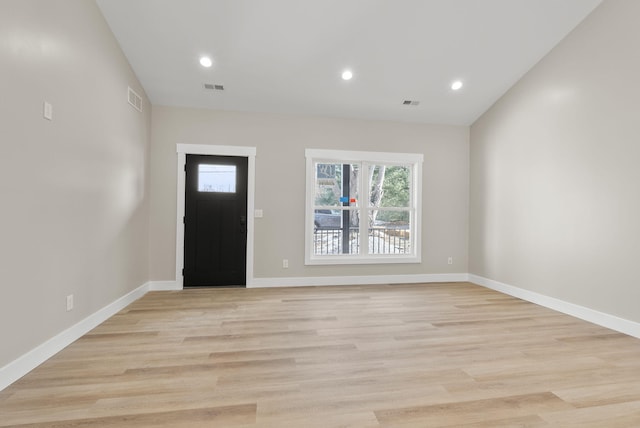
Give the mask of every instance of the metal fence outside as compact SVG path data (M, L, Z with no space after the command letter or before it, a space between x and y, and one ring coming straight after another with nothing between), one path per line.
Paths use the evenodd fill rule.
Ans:
M375 227L368 229L368 245L370 254L408 254L411 252L410 243L410 233L408 228L385 228ZM359 238L360 232L358 228L349 228L348 250L344 252L343 237L343 229L336 229L323 228L314 230L314 255L359 254Z

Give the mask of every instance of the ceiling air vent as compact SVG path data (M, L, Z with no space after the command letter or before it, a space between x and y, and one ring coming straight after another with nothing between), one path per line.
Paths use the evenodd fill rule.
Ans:
M210 90L216 90L220 91L224 90L224 86L222 85L217 84L205 83L204 86L205 89Z
M128 88L128 100L129 104L139 111L142 112L142 99L134 90L129 87Z
M420 104L420 101L410 100L404 100L402 104L405 105L407 105L416 106Z

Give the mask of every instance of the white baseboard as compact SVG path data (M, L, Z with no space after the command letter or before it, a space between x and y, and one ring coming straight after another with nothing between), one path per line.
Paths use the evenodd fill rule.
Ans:
M0 369L0 391L19 379L67 346L106 320L148 292L149 288L149 282L132 291L106 306L69 328L43 343Z
M621 318L585 307L517 287L472 274L469 274L469 281L475 284L479 285L546 307L607 328L635 337L640 338L640 323Z
M184 288L176 281L149 281L149 291L170 291L181 290Z
M476 275L464 273L449 274L385 275L357 276L258 278L253 278L246 287L251 288L310 286L422 283L447 282L470 282L546 307L625 334L640 338L640 323L635 322L510 285ZM0 369L0 392L8 386L73 342L145 294L149 291L174 290L182 290L177 281L152 281L146 283L57 335Z
M347 285L388 284L421 283L448 282L463 282L468 281L468 274L464 273L457 273L455 274L426 274L404 275L381 275L359 276L338 276L316 277L294 277L272 278L254 278L247 286L247 288L292 287L297 286L324 286Z

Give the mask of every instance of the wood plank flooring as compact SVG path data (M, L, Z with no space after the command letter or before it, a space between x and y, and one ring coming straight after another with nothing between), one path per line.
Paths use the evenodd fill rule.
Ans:
M468 283L431 284L259 289L207 289L149 293L0 393L0 426L5 427L334 427L582 427L640 427L640 340Z

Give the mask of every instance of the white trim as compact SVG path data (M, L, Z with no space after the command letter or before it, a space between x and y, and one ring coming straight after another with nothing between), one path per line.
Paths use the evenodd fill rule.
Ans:
M255 158L256 152L255 146L253 149L253 155L248 155L248 172L247 181L248 185L247 194L247 230L246 275L246 286L251 285L253 280L254 255L255 217L255 176L256 162Z
M640 338L640 323L624 319L575 304L486 278L477 275L464 273L445 274L383 275L334 277L294 277L272 278L252 278L251 283L247 282L247 288L266 288L304 286L324 286L347 285L428 283L453 282L469 282L543 306L574 317L629 335ZM176 281L150 281L125 295L23 355L0 369L0 392L67 346L127 306L143 296L149 291L164 290L181 290L183 286Z
M183 222L185 201L185 174L184 167L186 163L186 154L248 157L247 186L247 239L246 262L246 283L247 287L253 282L254 249L254 237L255 185L255 165L256 147L211 145L187 144L177 144L177 182L176 251L176 288L171 289L183 289L183 283L182 270L184 266L184 226Z
M403 275L381 275L359 276L338 276L316 277L293 277L271 278L254 278L251 288L269 288L286 287L309 286L326 286L349 285L386 284L434 283L439 282L464 282L468 281L468 275L465 273L455 273L453 274L425 274Z
M94 328L127 306L143 296L149 289L150 284L146 283L141 286L121 297L67 329L48 340L0 369L0 391L19 379Z
M379 152L362 151L329 150L319 149L305 149L305 157L310 157L321 160L332 160L366 162L378 162L406 164L407 163L422 163L424 159L424 155L420 153Z
M183 289L183 279L182 270L184 266L184 223L182 219L184 218L185 196L185 188L186 174L184 170L186 163L186 154L182 152L178 151L177 158L177 195L176 240L176 261L175 265L176 269L175 276L175 280L179 288Z
M421 257L410 255L383 254L363 255L336 255L316 256L310 255L308 260L305 260L305 265L347 265L386 264L400 264L421 263ZM312 234L314 232L308 232Z
M476 275L469 274L469 281L475 284L501 292L557 311L613 330L639 338L640 338L640 323L621 318L562 300L544 295L507 284Z
M181 290L183 289L182 285L175 281L149 281L149 291L170 291Z
M238 146L211 145L189 144L177 144L177 152L185 154L215 155L222 156L228 156L249 157L256 156L256 147Z

